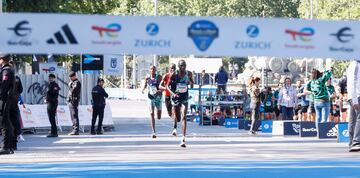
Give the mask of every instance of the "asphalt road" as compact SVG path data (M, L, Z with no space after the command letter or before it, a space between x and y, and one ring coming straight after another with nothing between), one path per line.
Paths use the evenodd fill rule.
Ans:
M0 160L0 177L7 177L57 177L86 177L90 176L105 177L221 177L323 177L360 177L360 153L347 153L347 145L343 143L337 143L335 139L321 140L314 138L300 138L295 136L287 137L274 137L269 134L260 133L255 136L249 136L246 131L235 129L229 129L218 126L201 126L193 122L188 122L187 148L179 147L181 137L179 128L177 137L171 136L172 122L168 116L156 121L158 138L152 140L146 102L142 101L110 101L114 116L115 130L101 135L92 136L88 133L82 133L78 136L68 136L64 132L57 138L46 138L45 134L25 135L25 142L20 142L18 151L12 155L1 155Z

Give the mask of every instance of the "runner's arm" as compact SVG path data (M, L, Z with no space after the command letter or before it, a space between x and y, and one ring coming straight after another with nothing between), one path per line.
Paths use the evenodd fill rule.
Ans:
M168 88L166 88L166 83L167 75L164 75L162 78L162 79L159 85L159 89L163 91L164 91Z
M147 83L148 77L146 77L144 83L143 90L142 88L142 92L143 94L147 86Z

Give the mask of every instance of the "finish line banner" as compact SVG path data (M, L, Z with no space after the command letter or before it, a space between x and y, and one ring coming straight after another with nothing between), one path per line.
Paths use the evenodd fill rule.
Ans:
M323 21L319 20L249 18L213 17L175 17L165 16L161 17L127 16L86 15L64 14L45 14L17 13L15 14L0 14L0 53L32 54L36 53L47 54L138 54L147 55L151 54L170 55L187 55L192 54L202 56L263 56L286 57L312 57L346 59L353 59L359 57L360 38L355 36L360 35L360 23L356 21Z

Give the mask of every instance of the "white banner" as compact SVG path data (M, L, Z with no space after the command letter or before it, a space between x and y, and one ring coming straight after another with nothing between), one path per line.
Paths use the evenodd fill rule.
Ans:
M96 15L19 13L13 14L0 14L0 52L7 53L34 54L34 53L57 54L61 53L66 54L134 54L187 55L192 54L200 56L263 56L286 57L312 57L346 59L353 59L359 57L360 38L356 37L360 31L360 23L356 21L336 21L266 18L205 17L196 17L162 16L158 17L130 16L114 16Z
M48 117L47 112L47 105L26 105L26 109L21 107L21 117L24 128L43 127L51 127ZM72 123L69 108L67 105L59 105L57 109L57 126L72 126ZM92 118L92 105L81 105L78 107L79 113L79 121L80 125L85 126L90 126ZM114 125L113 121L110 106L106 105L104 115L103 125ZM96 126L98 122L98 117L97 119Z
M111 75L118 76L123 74L124 66L123 56L119 55L104 55L104 65L103 70L105 75Z

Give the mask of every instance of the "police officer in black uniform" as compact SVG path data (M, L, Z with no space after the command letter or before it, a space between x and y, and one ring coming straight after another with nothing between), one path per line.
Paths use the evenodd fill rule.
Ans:
M78 110L78 106L80 101L81 89L81 84L79 80L77 79L76 74L76 73L72 71L69 75L70 80L71 80L69 84L68 99L68 103L70 111L72 121L73 125L73 129L72 132L69 133L69 135L79 135L79 125Z
M17 139L18 137L21 133L20 116L19 113L20 113L18 105L18 101L20 96L23 91L21 80L16 74L15 77L15 84L12 90L9 100L9 112L10 120L12 124L13 128L13 136L11 145L11 149L13 150L17 150ZM15 71L15 65L13 61L10 61L9 63L13 70Z
M12 154L14 153L12 149L13 131L13 127L10 116L9 111L10 111L10 107L11 97L8 96L12 94L13 93L11 93L15 84L15 76L14 72L9 63L10 59L10 55L4 55L6 56L0 57L0 65L2 65L0 75L0 113L2 128L3 142L3 146L0 151L0 155L8 154Z
M91 135L99 134L97 135L99 135L103 134L102 129L102 125L104 114L105 104L106 106L105 98L109 97L108 96L108 95L104 89L103 87L104 83L104 80L100 78L99 78L97 82L97 84L92 90L92 100L93 112L92 116ZM97 116L99 116L99 119L97 129L95 133L95 125Z
M58 85L55 80L56 78L57 77L53 74L49 74L48 79L49 77L49 84L48 89L46 95L47 110L48 116L51 126L51 131L47 137L58 137L57 128L55 117L56 117L56 112L58 104L58 99L60 87Z

